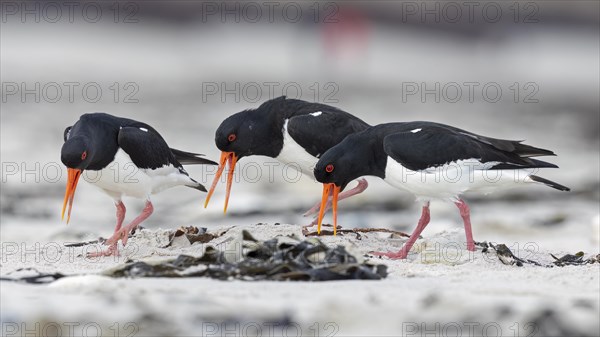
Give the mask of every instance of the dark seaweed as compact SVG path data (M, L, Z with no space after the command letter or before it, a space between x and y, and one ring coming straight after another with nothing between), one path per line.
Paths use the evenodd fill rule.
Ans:
M258 241L247 232L243 231L244 256L239 262L228 262L224 253L212 247L208 247L202 257L196 257L181 255L174 259L155 264L148 263L141 261L131 262L104 273L113 277L208 277L221 280L236 279L246 280L307 281L322 281L355 279L378 280L387 277L387 266L367 263L359 263L355 257L347 252L343 245L332 248L315 239L302 241L295 243L279 243L277 239Z
M482 253L488 253L490 247L494 250L497 256L502 263L508 265L515 265L520 267L525 264L529 264L551 268L555 266L563 267L569 265L583 265L596 263L600 263L600 254L596 255L584 260L584 253L581 251L575 254L567 254L559 258L552 254L549 254L556 260L551 263L545 265L539 262L533 260L520 258L512 253L512 251L504 244L496 244L485 242L476 242L476 246L482 247Z

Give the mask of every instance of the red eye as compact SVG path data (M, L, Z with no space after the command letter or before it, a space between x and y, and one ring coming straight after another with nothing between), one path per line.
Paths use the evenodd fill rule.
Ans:
M232 142L236 140L236 135L232 133L232 135L231 133L228 137L228 141L231 142Z
M81 156L81 160L85 160L87 156L87 151L84 151Z
M334 170L334 166L332 164L328 164L325 169L326 171L326 172L330 173Z

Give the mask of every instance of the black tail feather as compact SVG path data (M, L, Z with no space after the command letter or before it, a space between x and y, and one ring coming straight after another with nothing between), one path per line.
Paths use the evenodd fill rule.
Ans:
M514 146L515 148L514 152L520 156L523 157L549 156L556 156L556 154L552 151L540 148L538 148L525 144L520 143L522 142L514 142Z
M206 187L199 183L196 186L188 185L185 186L198 190L202 192L207 192Z
M553 151L532 146L525 144L524 145L522 140L509 140L487 137L482 136L478 135L470 134L469 135L480 141L484 143L492 146L499 150L506 152L512 153L524 158L530 157L543 156L554 156L556 155Z
M532 168L558 168L558 166L552 163L540 160L528 158L533 164Z
M537 182L542 183L548 186L561 191L570 191L570 188L567 187L541 177L534 175L530 175L529 178L534 181Z
M204 185L203 185L190 177L190 179L196 184L194 185L186 185L186 186L203 192L207 192L207 191Z
M558 166L554 164L547 162L535 159L527 158L520 158L524 160L520 163L502 163L495 165L488 169L493 170L503 170L518 169L541 168L558 168Z
M217 163L208 159L202 158L198 156L203 156L202 154L198 154L179 150L171 148L171 151L175 157L177 161L183 165L205 164L212 165L218 165Z

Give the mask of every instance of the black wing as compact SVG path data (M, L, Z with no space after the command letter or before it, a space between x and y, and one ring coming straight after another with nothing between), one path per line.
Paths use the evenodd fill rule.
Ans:
M167 165L172 165L179 169L182 173L186 173L180 163L178 162L165 141L154 129L140 122L139 126L122 126L118 135L118 144L131 158L133 163L138 167L142 169L155 169Z
M530 158L535 156L548 155L555 155L550 151L523 144L519 141L504 140L486 137L467 132L456 128L439 125L425 125L421 128L390 134L384 138L383 146L386 154L410 170L421 170L436 167L459 160L470 159L476 159L483 163L493 162L499 163L486 169L510 169L529 168L558 167L553 164Z
M367 129L369 125L363 121L352 115L339 110L330 111L322 110L309 114L301 115L290 118L287 127L288 132L292 138L310 154L318 158L329 149L339 143L348 135L354 133Z

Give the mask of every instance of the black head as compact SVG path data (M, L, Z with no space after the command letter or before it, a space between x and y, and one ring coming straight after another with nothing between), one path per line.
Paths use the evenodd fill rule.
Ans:
M92 155L90 147L90 142L86 137L82 136L75 136L67 139L63 145L61 151L61 160L63 164L69 168L76 169L85 170L89 164L91 160ZM67 135L69 127L65 131L65 135Z
M215 136L215 142L218 148L224 152L233 152L239 158L246 156L257 155L262 155L272 157L276 157L279 153L283 145L282 125L283 120L277 116L277 108L272 101L266 102L257 109L247 110L234 114L223 121L217 130Z
M334 236L336 232L337 222L337 204L339 193L353 180L360 177L368 175L378 176L383 178L385 174L386 159L379 138L373 136L368 129L364 131L349 135L341 142L328 150L321 156L314 169L314 175L317 181L323 183L323 191L320 211L318 217L318 223L317 232L320 233L321 225L324 214L324 210L330 195L333 214Z
M227 187L224 211L226 211L233 177L233 172L236 164L239 159L246 156L259 155L275 157L280 153L283 146L283 135L282 130L283 120L278 113L286 97L280 97L266 102L256 109L242 111L231 116L224 120L218 128L215 135L216 146L222 151L219 167L205 201L206 208L218 182L227 164L229 165L229 172L227 176Z
M383 178L385 170L385 156L381 155L383 150L378 148L375 140L371 138L368 132L360 132L348 136L341 142L327 151L321 156L314 169L314 175L316 180L324 184L334 184L343 190L352 180L364 176L371 175Z

